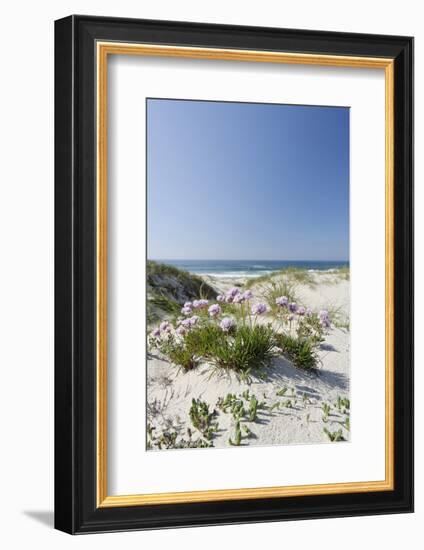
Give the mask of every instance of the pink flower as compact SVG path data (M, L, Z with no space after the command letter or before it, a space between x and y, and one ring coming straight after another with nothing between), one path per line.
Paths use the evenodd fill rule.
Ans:
M227 291L227 296L230 296L234 298L237 294L240 294L240 290L236 287L233 287Z
M199 299L201 300L197 300L193 301L193 308L197 309L201 309L206 307L208 305L209 301L205 299Z
M298 307L296 303L292 302L293 303L290 303L288 307L289 307L290 312L295 313L297 312Z
M211 317L215 317L221 313L221 307L217 304L213 304L208 308L208 312Z
M220 324L220 328L225 332L227 332L229 331L236 326L236 323L234 319L230 317L225 317L221 320Z
M159 327L161 332L165 332L169 333L170 332L172 328L169 322L167 321L163 321L160 325Z
M249 300L253 298L253 294L250 290L246 290L248 291L243 292L242 296L244 300Z
M191 327L196 325L199 319L199 318L196 314L189 319L188 320Z
M253 306L252 305L251 311L253 315L260 315L267 312L268 309L266 305L267 304L259 303Z
M275 301L276 304L281 307L287 307L288 305L288 298L285 296L279 296L281 297L277 297Z
M318 315L321 326L325 327L326 328L330 328L331 325L329 315L327 310L321 310Z

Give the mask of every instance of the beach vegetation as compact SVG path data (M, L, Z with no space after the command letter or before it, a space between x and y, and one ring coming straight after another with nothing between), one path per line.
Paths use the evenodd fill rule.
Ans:
M270 309L271 313L275 315L279 314L281 309L276 301L280 297L285 296L290 303L297 302L297 298L294 284L286 280L281 280L275 281L271 280L268 284L263 286L261 289L261 293L265 301Z
M291 266L286 268L285 268L280 271L280 275L286 276L292 281L294 281L299 284L306 285L312 287L316 285L316 281L312 273L308 269Z
M318 361L318 356L316 350L316 345L309 339L301 338L285 333L275 333L275 339L276 343L283 353L293 364L295 366L302 369L308 370L316 368Z
M214 410L210 413L209 406L206 402L199 399L193 399L189 412L189 416L192 424L202 435L208 441L212 440L214 434L218 429L218 423L214 421L217 412Z
M231 339L226 339L223 345L215 345L213 355L211 359L214 365L223 369L231 369L239 373L249 374L254 369L260 369L266 367L275 354L273 350L274 346L273 332L271 328L263 325L257 325L251 326L245 325L237 327Z
M232 446L240 446L242 437L240 422L240 420L237 420L235 424L235 432L234 439L230 438L229 439L229 444Z
M200 437L193 439L190 432L188 438L180 437L180 434L178 430L169 429L158 431L154 428L150 427L148 432L147 447L148 450L178 449L197 448L208 448L213 447L213 442Z
M217 294L214 288L198 276L164 263L148 260L147 265L146 281L147 285L147 320L150 325L166 316L174 316L178 314L182 304L187 301L197 298L211 299L215 299Z
M339 430L335 431L332 432L325 427L324 426L323 430L331 442L337 442L346 441L346 440L343 435L343 432L341 428Z
M324 423L328 422L328 419L331 412L331 406L327 403L323 403L322 406L322 410L323 414L322 419Z
M339 279L349 281L350 279L350 268L346 266L345 266L337 269L335 273Z
M337 402L335 403L335 407L341 412L344 414L348 414L348 412L350 409L350 402L349 398L338 395L337 398Z
M350 321L348 316L344 312L342 306L338 306L331 304L326 307L329 316L331 317L332 323L336 328L341 328L349 331L350 325Z
M294 302L294 296L291 287L271 284L272 298L268 296L268 303L255 301L252 291L233 287L224 294L216 296L216 302L203 297L182 303L178 316L172 321L163 321L151 331L148 341L150 347L157 349L171 361L186 371L192 370L202 361L208 363L216 374L223 370L232 371L245 380L250 380L251 373L263 378L267 367L275 355L282 354L288 358L294 366L308 370L316 368L318 361L317 348L324 339L325 332L331 325L329 312L323 309L317 313ZM266 316L271 308L271 303L276 313L274 323L266 322ZM235 315L228 315L229 307ZM175 316L177 310L172 306Z

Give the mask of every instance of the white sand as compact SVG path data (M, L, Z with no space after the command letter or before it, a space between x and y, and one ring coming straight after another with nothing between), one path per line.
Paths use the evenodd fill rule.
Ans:
M157 433L167 429L178 430L181 437L187 438L187 427L192 429L194 439L201 436L191 425L188 415L192 399L197 398L208 403L211 411L216 409L219 429L213 440L214 447L229 447L229 437L234 438L234 421L230 413L223 413L216 408L218 398L231 393L239 394L248 388L261 401L265 400L268 407L277 402L291 401L293 408L281 407L272 411L268 409L259 411L256 422L244 422L253 433L253 437L242 439L242 445L255 445L331 443L323 430L324 426L332 433L342 428L344 439L349 440L349 432L342 424L347 416L334 407L338 396L349 397L349 359L350 337L347 326L349 317L349 282L334 274L318 273L313 274L316 285L297 284L295 289L299 302L316 310L332 308L337 309L337 322L342 328L332 325L324 342L319 350L320 366L318 373L310 373L294 367L288 360L280 357L274 359L271 366L266 369L267 380L253 378L251 384L238 380L234 374L214 375L210 365L204 364L189 372L184 372L157 355L151 356L148 361L147 384L148 406L148 420ZM243 284L245 280L205 277L217 290L224 291L238 283ZM327 422L323 421L322 403L331 404L331 412ZM260 297L261 287L259 284L251 288L256 298ZM277 396L277 392L287 386L285 397Z

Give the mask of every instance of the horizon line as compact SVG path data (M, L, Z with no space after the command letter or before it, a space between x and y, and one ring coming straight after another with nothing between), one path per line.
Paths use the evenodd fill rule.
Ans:
M275 261L302 262L340 262L349 263L350 259L285 259L245 258L184 258L151 258L147 257L148 260L155 261L240 261L238 262L247 261L254 261L271 262Z

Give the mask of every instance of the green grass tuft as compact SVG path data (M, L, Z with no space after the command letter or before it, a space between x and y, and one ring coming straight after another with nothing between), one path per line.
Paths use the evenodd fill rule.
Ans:
M276 344L281 348L284 355L297 367L308 370L316 368L318 361L318 357L316 353L314 344L308 339L297 338L284 333L279 333L275 335Z
M147 320L149 324L156 322L165 315L177 316L179 313L184 302L199 298L211 299L215 299L217 294L213 288L201 278L188 272L166 264L148 260L147 263L147 284L148 292L147 315Z
M290 302L296 302L297 298L295 290L295 285L287 280L283 280L275 281L271 280L270 282L261 289L262 296L265 301L274 315L280 312L280 308L277 305L275 301L277 297L286 296Z

